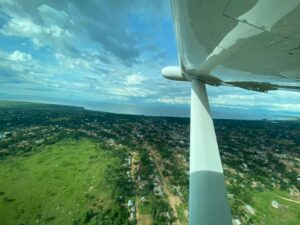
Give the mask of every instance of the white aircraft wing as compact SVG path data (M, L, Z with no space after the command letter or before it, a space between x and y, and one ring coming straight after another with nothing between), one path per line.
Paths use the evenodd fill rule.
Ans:
M170 0L179 54L180 67L167 67L162 70L162 74L169 79L180 81L188 81L192 82L191 95L191 119L190 142L189 209L189 225L232 225L230 210L227 201L227 197L223 171L206 89L206 84L218 86L223 85L234 86L252 90L264 92L281 89L290 90L300 90L300 0Z
M257 91L264 91L281 89L300 90L300 0L186 0L171 0L171 5L181 66L181 72L185 79L191 80L195 77L210 85L229 85Z

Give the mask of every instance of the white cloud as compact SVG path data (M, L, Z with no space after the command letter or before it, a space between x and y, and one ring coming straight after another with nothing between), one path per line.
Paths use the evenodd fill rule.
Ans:
M167 81L160 75L160 69L165 65L177 63L177 53L170 40L173 36L172 32L159 36L155 34L161 34L161 30L168 27L159 27L166 24L161 21L167 21L171 18L166 4L161 1L149 1L133 0L130 4L119 1L67 1L63 0L45 1L47 5L41 5L39 1L31 0L0 0L0 13L4 15L5 19L0 30L0 37L7 36L4 41L10 36L19 37L24 46L16 46L12 53L5 50L0 50L0 89L5 85L4 80L11 84L15 78L15 85L23 88L23 81L37 86L41 84L41 89L55 87L63 93L76 94L73 99L78 96L89 99L129 101L127 103L152 103L187 106L190 102L190 84ZM236 88L221 88L209 89L211 106L218 106L245 109L249 108L300 112L300 93L282 92L272 92L265 94L247 91ZM131 20L137 21L142 26L135 27ZM165 7L157 7L161 4Z
M81 57L73 58L68 56L61 53L55 53L55 57L58 61L61 67L68 67L71 69L81 69L83 68L88 69L92 69L92 65L98 64L97 61L87 61L84 57L80 58ZM93 63L95 64L92 64Z
M31 60L32 59L31 54L26 54L28 53L21 52L17 50L15 51L7 57L11 60L14 61L18 61L27 62Z
M147 88L129 87L125 87L119 86L121 87L116 86L114 87L103 88L103 89L107 89L107 92L110 94L117 96L135 97L147 97L155 93L153 90L145 89Z
M45 28L44 27L44 32L47 34L51 35L55 38L63 38L70 37L72 36L70 32L67 30L61 28L55 25L50 25L49 27Z
M0 50L0 78L3 82L1 85L4 85L5 81L12 82L30 83L41 84L43 85L47 83L46 81L54 74L55 70L52 66L40 62L32 58L31 54L23 52L19 50L16 50L10 54Z
M162 97L160 98L148 100L148 102L157 103L161 103L175 105L189 105L190 103L190 97Z
M300 92L282 91L271 91L267 93L261 93L250 91L238 90L240 91L234 90L228 90L227 93L217 94L219 95L211 95L210 100L211 105L216 106L228 107L235 108L259 108L271 111L275 111L300 112L300 105L299 101L300 97Z
M274 111L278 111L295 112L299 112L300 114L300 104L286 103L271 103L263 105L264 106L265 106L270 109L268 110Z
M125 84L128 85L135 85L140 84L147 79L145 78L147 77L145 77L139 73L135 74L133 74L126 77L126 79Z
M30 39L36 47L41 47L47 45L52 47L56 49L58 47L64 47L64 44L68 43L68 42L73 36L70 31L65 28L59 26L55 24L40 25L27 18L23 17L17 17L15 18L11 18L9 22L4 25L0 31L1 34L8 36L22 37Z
M1 32L2 34L12 36L22 36L20 37L27 36L33 36L38 35L42 32L42 28L38 25L37 25L30 20L25 18L12 18L9 22L2 27Z
M44 4L38 7L38 11L44 23L48 26L50 26L55 25L56 27L65 25L68 21L68 15L66 12L62 11L55 10L54 8L50 7L47 5Z

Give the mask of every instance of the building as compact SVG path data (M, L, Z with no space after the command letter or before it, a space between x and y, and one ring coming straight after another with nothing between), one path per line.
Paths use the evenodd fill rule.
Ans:
M130 214L129 220L132 221L135 219L135 215L132 211Z
M127 206L129 207L131 207L135 204L132 203L134 203L132 199L128 200L128 202Z
M272 207L276 208L277 210L279 207L279 203L277 201L273 200L271 202Z
M233 225L242 225L241 221L238 219L234 219L233 221Z
M142 202L146 202L146 197L144 196L142 196L141 199Z
M246 211L252 215L256 214L255 213L255 210L249 205L245 205L245 207Z

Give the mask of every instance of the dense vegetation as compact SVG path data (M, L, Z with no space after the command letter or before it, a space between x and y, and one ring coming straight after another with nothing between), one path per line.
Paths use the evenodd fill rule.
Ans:
M0 224L80 224L169 224L176 221L187 225L189 140L189 120L185 118L150 117L123 115L91 111L76 107L26 103L0 102ZM233 217L245 224L299 224L299 216L300 204L296 203L300 198L299 192L300 130L300 121L250 121L216 120L215 124L225 175L229 199ZM279 205L278 210L270 205L275 200ZM96 186L90 182L97 182Z

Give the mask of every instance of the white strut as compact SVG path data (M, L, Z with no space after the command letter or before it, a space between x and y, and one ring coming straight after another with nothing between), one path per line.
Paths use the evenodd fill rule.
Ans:
M231 213L227 201L227 194L224 181L224 177L214 126L210 111L206 88L204 83L196 79L192 80L191 101L191 116L190 139L190 168L189 203L189 225L232 225Z

